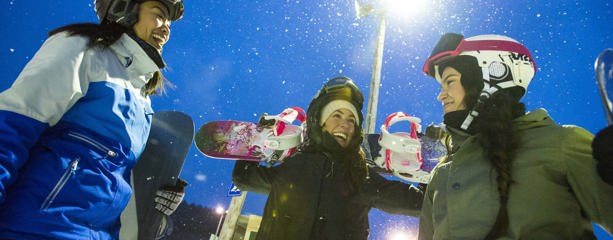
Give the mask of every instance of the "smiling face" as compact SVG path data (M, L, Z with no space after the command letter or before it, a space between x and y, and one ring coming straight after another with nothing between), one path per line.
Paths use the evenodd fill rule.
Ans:
M344 108L340 108L342 109L335 110L327 119L324 123L323 127L323 131L330 133L339 144L343 147L347 147L354 135L355 130L356 118L350 110Z
M445 114L451 112L466 109L466 105L464 101L466 94L465 90L461 83L461 76L462 74L452 67L446 67L441 76L441 90L437 98L443 105L444 111Z
M168 41L170 34L170 23L168 10L165 5L157 1L147 1L140 4L139 9L139 20L133 27L135 34L150 45L154 47L159 51L161 51L163 45Z

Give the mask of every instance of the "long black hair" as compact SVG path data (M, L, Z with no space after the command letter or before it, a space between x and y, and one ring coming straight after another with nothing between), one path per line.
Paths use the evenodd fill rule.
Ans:
M347 173L349 177L349 191L359 190L368 176L368 168L365 154L360 145L363 138L363 133L358 125L357 128L358 129L349 144L344 150L334 152L330 151L330 146L334 146L338 145L330 134L323 132L322 133L324 141L320 143L315 141L307 135L304 141L299 146L299 151L304 152L322 152L327 156L336 157L341 162L343 167L347 168Z
M500 205L496 220L485 239L496 239L507 232L509 222L507 205L510 191L510 187L513 182L512 175L512 163L516 155L516 150L519 144L519 140L514 128L513 123L514 119L525 114L525 105L517 101L517 97L509 91L502 90L492 95L489 99L484 102L484 106L479 115L480 120L476 130L480 133L476 137L483 150L484 154L489 160L497 174L496 179Z
M518 100L522 96L518 93L520 86L497 91L489 98L484 100L479 107L479 115L466 131L474 135L482 149L484 155L488 159L497 175L496 180L500 206L495 222L485 239L496 239L507 232L509 222L507 205L510 191L510 187L513 182L512 175L512 162L515 157L519 141L513 125L514 119L525 114L525 105ZM445 119L450 121L452 126L458 128L468 114L476 104L481 90L483 86L481 70L475 58L467 56L461 56L441 65L441 69L452 67L462 74L461 81L466 93L464 101L468 109L446 114ZM452 154L452 141L446 141L448 152Z
M48 35L51 36L61 32L67 32L69 36L79 35L89 38L88 47L91 48L107 48L118 40L125 33L129 33L133 30L119 24L110 22L106 22L102 24L88 23L82 23L72 24L60 27L49 32ZM153 77L149 80L145 86L145 93L148 97L150 95L163 94L165 91L165 85L170 82L162 75L160 71L156 71Z
M339 158L342 164L347 168L350 182L349 187L351 191L358 189L368 177L368 168L365 155L361 147L364 136L361 126L363 119L363 115L361 111L363 106L363 96L361 92L349 77L340 76L331 79L320 89L311 102L307 110L307 133L304 141L299 147L299 151L308 152L322 152L333 153L334 157ZM342 148L334 139L332 135L323 131L323 125L320 121L323 108L333 100L344 100L352 104L356 109L358 116L355 116L359 124L355 124L354 135L346 148ZM342 87L337 86L332 89L325 86L330 83L344 83Z

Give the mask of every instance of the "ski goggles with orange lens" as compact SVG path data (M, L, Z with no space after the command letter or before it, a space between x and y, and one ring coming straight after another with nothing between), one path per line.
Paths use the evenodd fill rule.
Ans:
M327 81L322 88L314 98L318 98L322 95L326 95L330 94L348 100L350 100L362 106L364 99L363 94L362 94L353 81L353 80L347 77L336 77Z

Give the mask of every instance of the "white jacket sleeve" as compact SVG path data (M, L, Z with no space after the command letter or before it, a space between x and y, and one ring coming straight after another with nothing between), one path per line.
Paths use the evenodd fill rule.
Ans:
M49 37L32 59L25 67L11 87L0 94L0 109L21 114L52 126L57 123L62 116L87 90L89 80L87 76L89 66L87 54L91 54L87 47L88 39L81 36L69 36L65 31Z

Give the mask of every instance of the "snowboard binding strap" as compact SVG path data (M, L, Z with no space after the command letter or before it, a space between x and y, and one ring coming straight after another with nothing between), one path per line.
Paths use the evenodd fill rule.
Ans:
M263 113L258 123L258 126L267 128L271 128L272 131L267 133L263 144L262 151L263 155L262 160L270 163L281 162L285 158L289 156L295 152L295 148L302 142L303 127L306 117L304 110L298 107L294 107L290 108L287 108L278 115L269 116ZM293 125L292 123L297 120L301 125Z
M429 173L421 169L424 163L421 153L421 144L417 136L421 131L420 119L416 117L412 117L402 112L396 112L388 116L385 121L384 125L381 126L381 135L379 141L380 146L383 148L380 150L385 152L385 161L376 163L391 172L396 176L407 181L418 181L419 178ZM400 132L390 133L389 128L393 125L402 121L406 121L410 123L410 132Z

